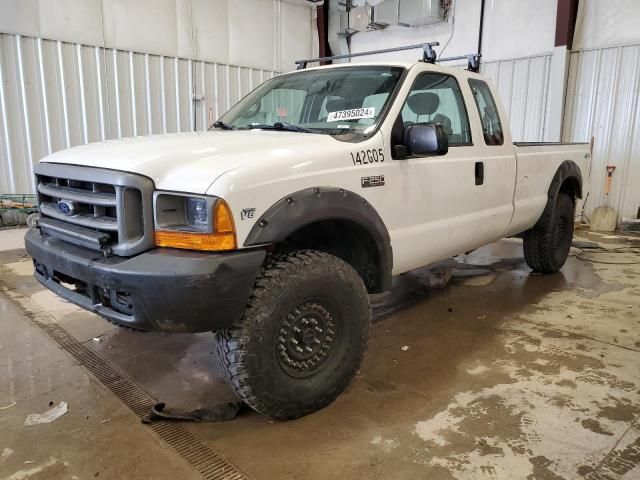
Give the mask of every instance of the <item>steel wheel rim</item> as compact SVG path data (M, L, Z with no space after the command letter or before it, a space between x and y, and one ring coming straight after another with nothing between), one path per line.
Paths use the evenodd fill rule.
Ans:
M280 323L276 341L276 354L280 366L285 373L294 378L306 378L315 374L322 370L335 347L337 330L335 319L327 309L317 301L309 301L301 304L290 312Z

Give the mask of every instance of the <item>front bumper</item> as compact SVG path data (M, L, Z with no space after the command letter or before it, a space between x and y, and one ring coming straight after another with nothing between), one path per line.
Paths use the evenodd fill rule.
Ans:
M219 254L186 251L164 248L157 248L130 258L113 256L104 257L101 253L70 244L54 237L40 234L37 229L32 229L26 234L25 241L27 251L34 261L36 279L59 296L114 323L142 330L172 332L199 332L220 330L228 327L242 315L255 280L266 254L262 248Z

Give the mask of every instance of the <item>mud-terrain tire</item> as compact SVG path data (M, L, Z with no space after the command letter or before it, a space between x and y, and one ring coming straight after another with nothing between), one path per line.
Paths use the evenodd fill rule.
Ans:
M564 193L559 193L552 213L540 224L525 232L523 238L524 255L526 263L534 272L544 274L555 273L564 265L569 253L574 231L575 206L571 197Z
M346 388L358 369L368 340L371 320L371 309L367 290L361 278L351 266L339 258L322 252L310 250L300 250L286 253L270 255L259 273L246 310L241 319L230 328L216 333L217 356L228 383L240 398L256 411L275 419L290 419L307 415L328 405Z

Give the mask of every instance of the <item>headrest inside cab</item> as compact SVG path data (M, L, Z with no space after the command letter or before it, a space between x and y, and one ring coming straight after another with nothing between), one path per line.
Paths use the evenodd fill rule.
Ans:
M430 115L437 111L439 104L439 96L430 92L423 92L421 93L415 93L408 98L407 103L412 112L418 115Z

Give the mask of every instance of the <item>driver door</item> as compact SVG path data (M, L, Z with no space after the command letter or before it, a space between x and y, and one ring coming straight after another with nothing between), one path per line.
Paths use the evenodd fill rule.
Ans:
M474 101L467 85L460 85L456 77L441 72L423 71L415 77L391 132L390 147L392 155L396 146L407 143L403 137L405 127L415 123L440 123L446 131L449 144L448 154L440 156L410 156L396 159L393 166L394 188L392 194L405 206L407 215L393 217L395 225L390 227L394 254L394 273L410 270L478 247L496 240L504 234L512 215L513 180L515 176L515 162L509 157L489 157L484 146L479 120L471 107ZM474 116L470 118L466 105Z

